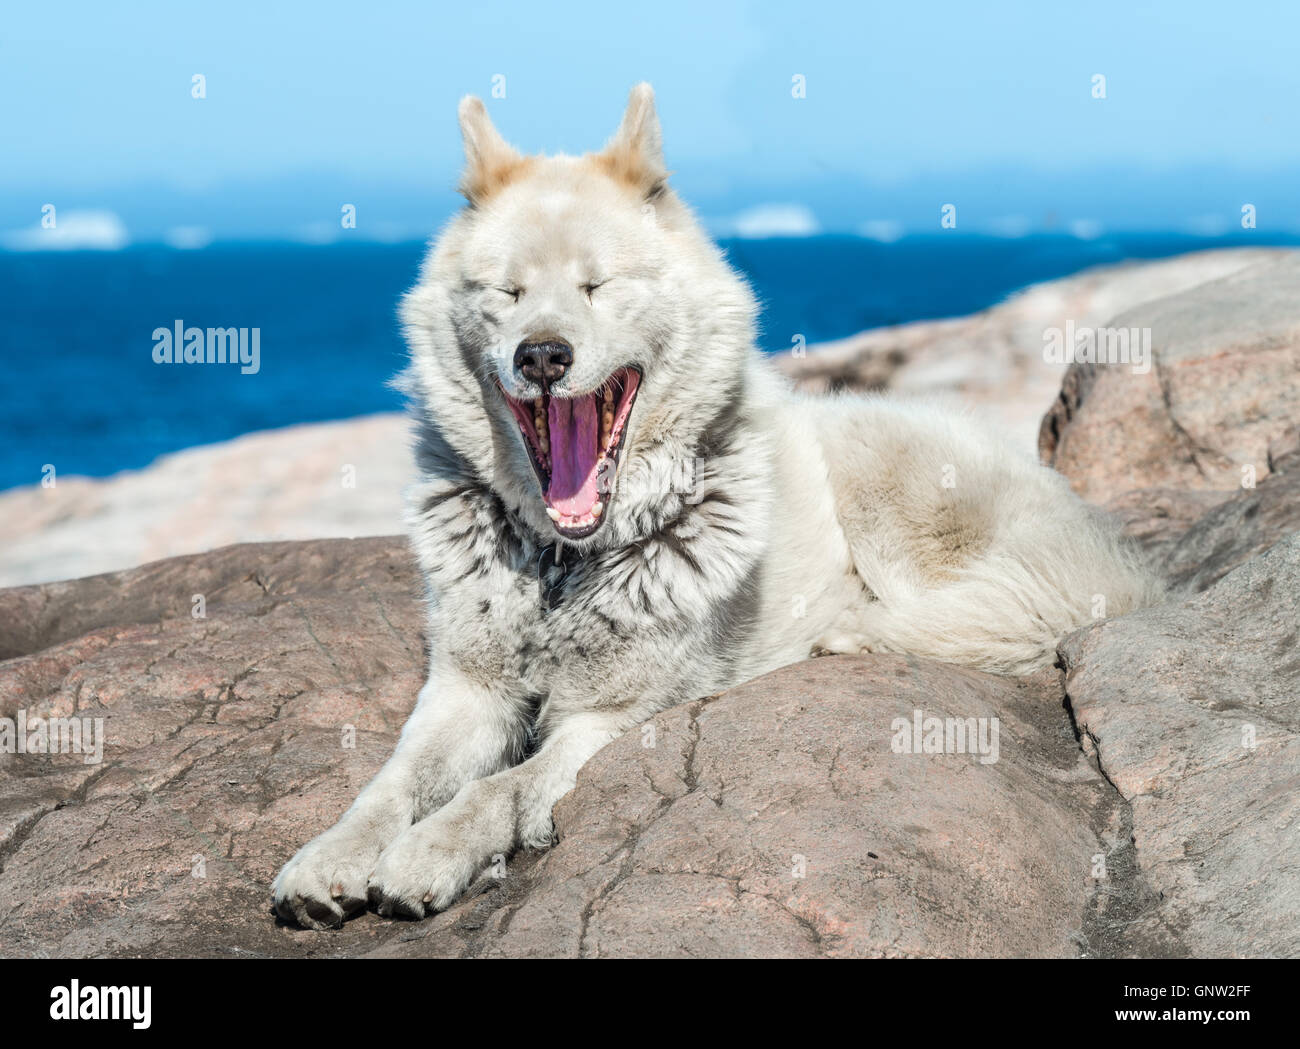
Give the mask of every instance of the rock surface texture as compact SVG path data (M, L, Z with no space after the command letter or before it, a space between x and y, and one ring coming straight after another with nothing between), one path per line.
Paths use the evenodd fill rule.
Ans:
M1065 366L1045 360L1045 331L1073 325L1075 329L1102 326L1118 315L1246 269L1295 255L1279 248L1194 253L1163 260L1100 267L1022 290L1001 303L971 316L914 323L865 332L840 341L809 347L803 357L790 352L777 358L779 366L799 387L814 392L841 389L860 391L887 390L902 396L946 396L976 407L1026 449L1034 447L1044 410L1059 393Z
M1151 369L1141 375L1125 364L1075 363L1067 370L1059 397L1041 424L1040 456L1068 477L1076 491L1087 500L1117 510L1142 540L1161 547L1212 508L1262 484L1297 450L1300 415L1300 253L1288 253L1192 289L1140 305L1111 321L1112 328L1149 329L1152 351Z
M267 906L270 879L296 847L337 817L387 756L422 680L418 582L399 538L246 545L100 578L0 593L0 634L31 651L0 663L0 714L104 719L103 762L88 766L80 754L0 756L0 943L9 955L455 954L566 955L1071 955L1087 942L1100 900L1093 858L1115 848L1120 799L1082 754L1064 714L1059 674L1016 680L892 656L814 660L663 714L600 752L556 811L560 844L548 853L516 856L485 891L427 922L413 924L366 915L327 935L277 925ZM917 710L925 717L999 719L996 753L894 753L895 718L910 722ZM204 620L191 616L195 593L205 595Z
M1125 819L1144 878L1160 901L1130 920L1122 937L1185 950L1196 957L1234 955L1294 956L1300 953L1300 535L1292 534L1192 599L1143 610L1075 633L1062 643L1068 696L1085 745L1125 801Z
M387 756L424 677L420 584L401 538L243 544L98 577L0 591L0 719L103 719L103 754L0 752L0 954L11 956L1019 956L1294 956L1300 953L1300 447L1295 366L1300 317L1296 263L1284 258L1142 307L1157 353L1150 376L1075 366L1043 428L1045 449L1080 492L1119 511L1174 585L1168 603L1090 625L1061 640L1059 668L1017 680L889 654L812 660L662 713L597 753L556 809L557 846L512 856L449 910L419 924L364 914L327 934L279 924L269 913L269 882L297 847L336 819Z

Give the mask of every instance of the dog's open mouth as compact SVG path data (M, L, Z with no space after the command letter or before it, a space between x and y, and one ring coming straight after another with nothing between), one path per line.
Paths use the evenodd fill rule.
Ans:
M581 538L594 533L601 524L613 493L615 472L622 441L641 377L634 368L623 368L609 377L595 392L575 397L559 397L545 393L531 401L518 400L501 391L518 424L540 483L547 512L557 532L566 538Z

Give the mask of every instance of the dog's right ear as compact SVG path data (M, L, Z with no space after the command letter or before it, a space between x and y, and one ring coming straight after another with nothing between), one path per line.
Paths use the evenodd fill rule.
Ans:
M458 188L472 206L476 206L508 182L524 162L524 157L504 140L493 125L482 101L474 96L465 96L458 105L459 122L465 149L465 165Z

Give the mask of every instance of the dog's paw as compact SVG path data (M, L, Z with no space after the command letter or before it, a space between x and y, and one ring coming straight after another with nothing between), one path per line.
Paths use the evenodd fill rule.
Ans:
M872 640L860 634L842 633L830 633L813 642L810 652L811 658L842 654L858 654L873 652Z
M309 929L320 930L339 927L345 919L365 907L367 878L382 848L382 843L371 833L339 824L303 846L278 874L272 886L273 907L280 917Z
M367 894L370 905L383 917L399 916L418 920L449 907L465 891L481 868L473 849L462 843L433 817L408 829L384 850L368 880Z

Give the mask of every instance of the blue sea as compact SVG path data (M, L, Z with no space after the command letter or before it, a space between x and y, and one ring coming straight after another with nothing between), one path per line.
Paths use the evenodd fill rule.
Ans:
M423 245L313 245L250 243L212 246L195 252L146 245L113 252L0 253L0 358L6 379L0 387L0 489L39 482L44 464L54 464L59 474L101 476L146 465L164 453L272 427L357 416L401 407L387 381L403 366L404 350L396 318L396 301L414 279ZM749 277L762 302L762 347L770 352L788 348L796 332L812 343L883 325L966 314L990 305L1026 285L1124 259L1165 257L1189 251L1266 243L1252 236L1205 238L1177 235L1131 234L1091 239L1046 235L1014 239L960 235L907 237L889 244L848 236L723 241L732 262ZM152 331L180 320L188 326L260 328L260 371L246 376L235 366L170 366L154 364ZM1268 243L1300 244L1295 237Z

